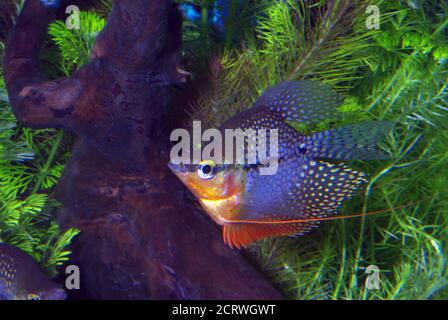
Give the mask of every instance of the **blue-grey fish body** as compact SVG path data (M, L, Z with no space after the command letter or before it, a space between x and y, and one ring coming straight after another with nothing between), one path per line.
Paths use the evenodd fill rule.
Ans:
M23 252L19 249L13 246L4 243L0 243L0 300L62 300L66 299L66 292L41 271L39 267L32 257Z
M260 174L264 164L260 159L240 165L220 163L212 159L204 159L198 164L189 165L169 163L170 168L198 199L201 205L214 221L223 226L223 235L225 242L234 247L245 247L258 240L270 237L300 235L315 229L321 219L336 215L343 202L351 197L361 184L367 181L364 173L352 169L339 161L348 159L371 160L379 160L387 158L376 145L393 127L393 123L386 121L372 121L314 133L310 135L303 135L290 125L290 121L308 124L318 123L326 119L333 119L338 115L339 97L329 86L318 82L306 81L287 81L267 89L252 107L225 121L219 129L224 132L228 129L247 131L273 131L278 133L278 153L267 158L278 159L278 169L271 174ZM255 143L241 143L244 152L253 150ZM331 159L340 160L333 163Z

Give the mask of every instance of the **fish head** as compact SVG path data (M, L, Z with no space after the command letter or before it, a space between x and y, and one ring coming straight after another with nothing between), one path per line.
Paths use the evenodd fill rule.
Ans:
M53 282L49 282L46 286L43 286L39 288L34 287L31 289L26 289L19 290L16 295L16 299L21 300L64 300L67 298L67 294L65 290L59 287Z
M223 224L237 214L240 203L244 190L243 171L240 167L232 165L223 165L215 163L213 160L205 160L197 164L177 164L169 163L169 167L173 172L192 193L199 201L201 205L214 221L219 224Z
M36 267L36 268L25 267L19 269L15 284L16 298L20 300L65 300L67 297L67 293L59 284L55 282L46 274Z

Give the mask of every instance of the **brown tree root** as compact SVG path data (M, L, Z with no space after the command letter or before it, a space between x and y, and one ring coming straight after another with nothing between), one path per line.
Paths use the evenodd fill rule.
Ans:
M74 132L78 138L70 161L57 188L57 198L64 204L58 215L63 228L78 227L83 231L74 246L73 262L80 267L84 289L89 298L142 299L281 299L280 295L265 278L236 251L225 247L220 232L185 196L187 192L167 168L170 129L176 125L179 116L170 111L174 84L184 80L184 75L178 73L181 21L177 7L169 0L149 0L115 1L113 11L103 32L98 36L90 62L69 78L46 82L39 69L38 55L46 35L46 28L57 12L43 7L38 0L28 0L10 34L4 65L6 83L14 113L21 122L33 128L61 128Z

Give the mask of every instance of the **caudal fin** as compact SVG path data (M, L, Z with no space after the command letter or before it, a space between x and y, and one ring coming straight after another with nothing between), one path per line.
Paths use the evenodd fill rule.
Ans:
M394 126L393 122L387 121L371 121L358 124L315 133L313 135L306 137L304 142L300 147L305 154L312 158L348 159L371 160L381 160L389 158L377 148L377 142L381 140Z

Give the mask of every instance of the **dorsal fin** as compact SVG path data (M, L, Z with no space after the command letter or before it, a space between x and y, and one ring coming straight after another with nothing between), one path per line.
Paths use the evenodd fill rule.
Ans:
M338 94L332 90L330 86L316 81L306 80L299 81L286 81L266 89L254 105L254 107L264 106L270 108L270 110L278 113L286 120L307 123L317 123L329 118L333 118L337 116L337 108L340 104L340 98Z

